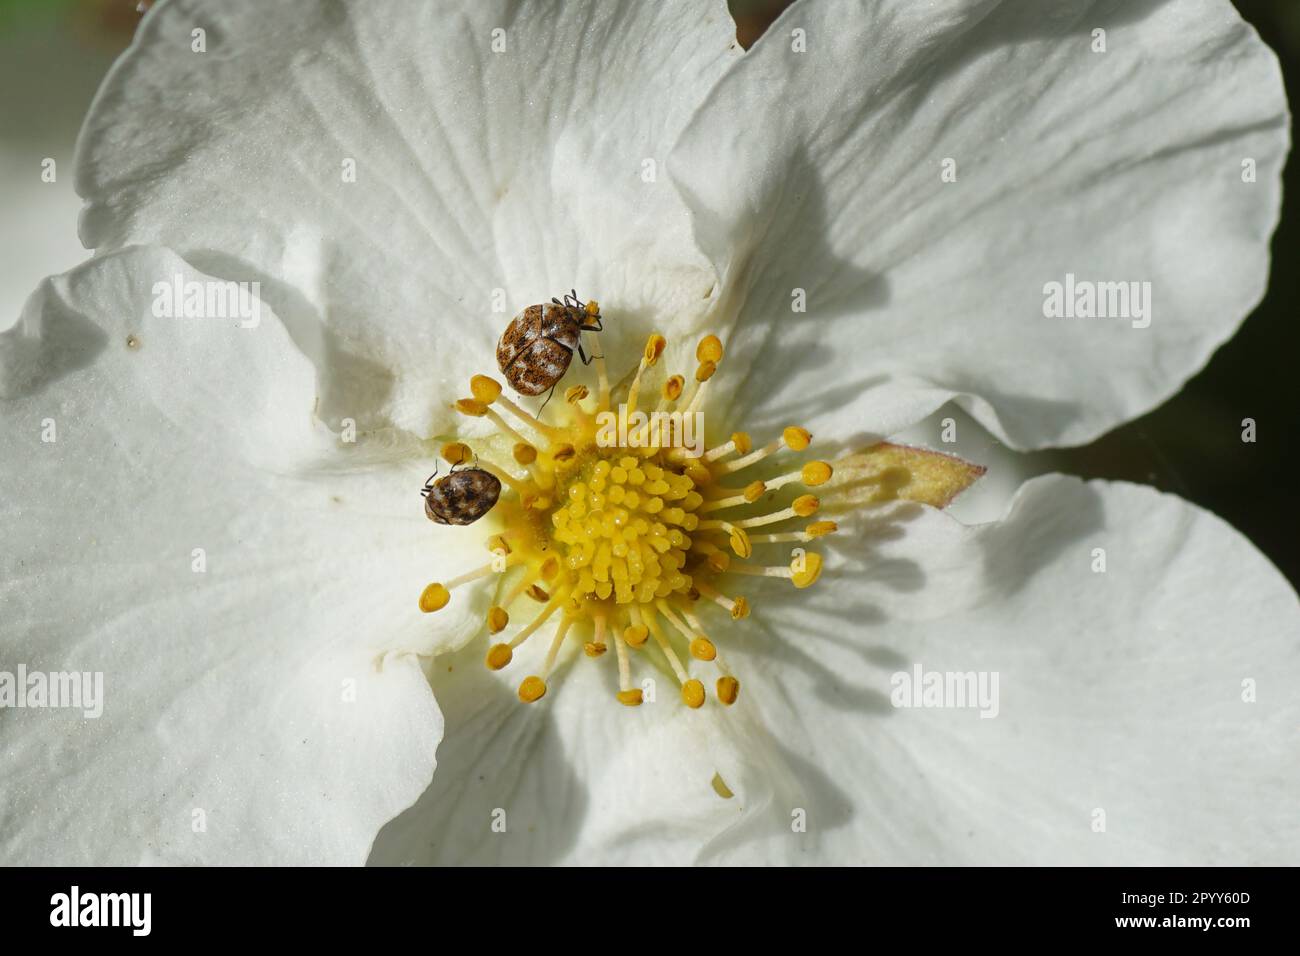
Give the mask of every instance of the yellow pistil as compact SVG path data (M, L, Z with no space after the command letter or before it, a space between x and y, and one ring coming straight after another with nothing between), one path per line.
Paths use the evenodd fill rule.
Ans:
M658 368L668 342L656 332L647 338L635 371L611 386L599 341L586 346L595 357L595 388L570 382L561 401L535 416L510 399L493 377L475 374L469 381L469 396L454 403L459 413L491 422L503 440L475 443L480 455L512 458L511 471L485 460L479 465L502 480L504 489L491 513L493 562L447 582L430 584L419 597L419 610L431 614L449 605L454 587L498 573L503 574L484 624L493 638L484 662L493 671L511 667L517 657L530 661L517 691L520 701L538 702L570 659L616 660L619 703L638 707L647 695L634 679L634 666L656 667L676 680L685 707L704 707L710 683L717 703L729 707L739 699L740 681L723 660L727 629L750 616L750 599L734 592L736 580L786 579L799 589L813 585L823 570L822 556L797 546L838 530L834 521L810 521L823 502L812 494L790 495L786 486L797 485L833 497L839 462L788 459L809 449L813 435L795 424L756 450L748 432L736 431L695 458L679 448L638 441L651 433L646 425L629 431L627 447L607 447L597 440L597 420L621 403L629 416L644 395L656 396L657 411L687 414L703 406L707 386L719 378L725 351L717 336L707 335L697 343L694 367L670 374ZM443 444L441 454L449 463L464 464L476 456L462 441ZM524 644L559 615L544 654ZM518 603L527 598L543 603L516 621ZM778 455L782 465L731 478ZM767 558L751 558L756 548L775 546ZM575 362L568 376L583 374ZM584 654L563 654L568 645Z

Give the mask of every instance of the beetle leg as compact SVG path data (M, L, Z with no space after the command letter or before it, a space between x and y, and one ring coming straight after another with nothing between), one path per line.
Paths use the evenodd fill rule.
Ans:
M537 416L539 417L551 399L558 384L557 385L553 385L541 407L537 412Z

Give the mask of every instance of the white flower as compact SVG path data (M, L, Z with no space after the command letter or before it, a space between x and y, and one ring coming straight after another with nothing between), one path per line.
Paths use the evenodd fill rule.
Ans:
M610 662L576 660L534 707L482 666L487 593L467 593L430 618L414 609L421 587L479 564L484 528L435 529L415 498L436 440L465 427L451 409L516 308L574 287L600 297L607 319L599 344L622 368L652 330L668 336L665 364L681 368L700 334L719 332L729 351L706 412L764 439L794 421L844 446L897 433L952 398L1017 449L1083 442L1162 401L1206 361L1263 293L1289 120L1275 59L1223 0L1195 0L1114 11L1112 4L966 1L799 2L742 58L723 3L175 3L154 8L100 92L82 135L78 177L92 262L44 285L0 343L5 505L0 670L104 672L103 717L50 708L1 710L0 858L7 862L362 862L382 825L373 859L448 862L1294 862L1296 596L1254 547L1210 514L1145 488L1050 477L1026 484L1001 522L972 528L915 504L859 510L843 524L816 588L760 590L750 620L716 633L747 689L734 707L616 706ZM913 668L1000 674L999 716L890 706L890 675ZM1064 277L1152 283L1152 323L1043 317L1043 287ZM156 316L154 284L175 277L260 282L258 324Z

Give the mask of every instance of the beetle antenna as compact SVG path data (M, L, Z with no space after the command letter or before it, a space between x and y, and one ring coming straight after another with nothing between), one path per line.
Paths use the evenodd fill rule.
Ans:
M432 484L438 473L438 468L435 464L435 472L427 479L421 492L421 496L427 496L432 487Z

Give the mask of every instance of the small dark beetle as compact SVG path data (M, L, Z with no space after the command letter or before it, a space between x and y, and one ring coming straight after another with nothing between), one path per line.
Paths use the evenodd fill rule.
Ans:
M601 331L603 327L598 304L594 301L580 302L574 290L562 300L553 298L551 302L529 306L511 321L498 342L497 359L499 368L511 386L520 394L534 396L554 387L567 371L575 349L585 365L591 361L581 346L581 331Z
M501 482L496 476L485 470L475 467L465 468L458 471L454 466L449 474L435 482L436 473L428 479L421 493L425 500L425 511L428 519L443 525L469 525L483 516L497 503L501 490Z

